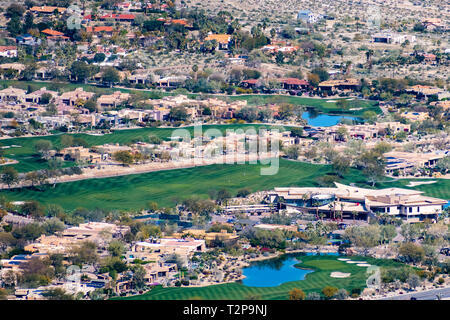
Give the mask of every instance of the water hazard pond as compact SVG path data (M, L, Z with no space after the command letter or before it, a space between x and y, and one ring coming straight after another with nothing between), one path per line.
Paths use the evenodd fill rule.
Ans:
M250 287L271 287L280 285L286 282L292 281L303 280L308 273L315 272L312 270L301 269L294 266L300 262L301 257L287 256L265 260L252 263L249 267L243 268L243 275L246 276L242 281L243 284Z

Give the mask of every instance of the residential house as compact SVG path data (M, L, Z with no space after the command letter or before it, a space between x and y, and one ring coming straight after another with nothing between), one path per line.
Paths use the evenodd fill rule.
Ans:
M34 36L27 34L23 34L25 35L20 35L16 37L16 42L18 45L35 46L40 45L41 43L41 39L33 37Z
M21 102L25 101L26 91L21 89L10 87L0 90L0 101L3 102Z
M429 97L433 96L437 97L438 100L441 100L450 98L450 92L440 88L422 85L416 85L404 90L408 93L410 93L415 94L417 98L424 98L428 99Z
M309 88L310 87L309 82L305 80L301 80L296 78L284 78L278 80L282 86L283 89L288 90L305 90Z
M383 154L386 159L386 174L392 174L397 171L403 173L403 174L411 172L415 168L431 168L435 166L438 160L442 159L446 156L446 152L436 152L424 153L406 152L393 151Z
M100 111L101 110L102 110L114 108L121 104L121 103L125 102L130 98L130 94L119 91L115 91L113 94L109 95L104 95L100 96L97 100L97 105Z
M395 44L401 44L408 40L411 44L416 42L416 38L414 35L400 34L394 33L384 32L382 33L377 33L373 35L372 36L372 42L374 43Z
M209 34L205 39L205 41L216 41L217 43L217 49L220 50L228 50L230 47L231 39L231 35L225 34Z
M63 7L47 6L34 6L29 9L29 10L34 13L39 14L53 14L57 9L58 13L64 13L67 9Z
M65 41L69 40L69 37L65 36L64 37L64 33L54 30L50 29L45 29L40 32L46 35L47 39L53 41Z
M275 203L292 210L300 211L316 215L322 214L329 218L334 218L338 215L342 215L342 219L360 219L367 220L374 215L384 214L403 219L406 223L419 222L425 219L432 219L437 220L438 216L442 213L443 207L448 201L446 200L423 196L421 191L397 188L392 188L375 190L348 186L335 182L335 187L325 188L306 187L302 188L289 187L277 188L268 195L268 201Z
M80 88L77 88L73 91L66 92L62 94L59 98L60 101L64 104L70 106L75 106L80 102L84 102L92 98L92 97L96 94L92 92L88 92L84 91L82 87L78 87Z
M355 90L359 87L360 83L357 79L344 79L342 80L330 80L319 83L319 89L323 90L324 91L329 91L333 92L334 91Z
M78 147L70 147L62 149L60 152L65 160L68 160L80 162L86 162L96 164L100 163L104 158L102 155L97 153L91 152L89 148L87 148L80 146L76 146Z
M5 57L10 58L17 57L17 47L15 46L0 46L0 57Z
M445 29L445 25L444 24L440 18L427 18L422 21L422 25L424 26L426 30L430 31L443 30Z
M97 26L93 27L86 27L86 32L92 33L98 36L104 37L105 36L109 36L109 37L113 35L114 29L112 26Z
M43 87L39 89L26 95L25 98L25 102L38 104L42 102L41 101L42 95L47 94L51 95L51 99L49 100L53 100L57 98L58 96L58 92L49 90L48 91L46 87Z
M315 24L319 20L320 16L319 15L314 13L309 10L302 10L298 12L297 16L297 20L299 20L305 23L311 24Z
M176 88L181 86L182 85L183 85L187 78L186 76L173 76L171 77L166 77L161 79L157 81L157 83L159 87L168 88Z
M0 75L3 79L4 76L4 72L10 72L12 74L16 77L19 77L22 72L26 69L26 66L24 64L18 63L2 63L4 64L0 64L0 70L1 70L5 71L2 73L0 73Z

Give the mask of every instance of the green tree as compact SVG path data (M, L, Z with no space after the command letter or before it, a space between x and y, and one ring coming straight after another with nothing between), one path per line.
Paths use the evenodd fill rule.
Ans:
M22 28L22 25L19 17L14 17L10 19L7 24L7 30L10 34L13 38L14 37L18 36L21 32Z
M322 289L322 293L324 294L326 298L330 299L336 295L338 293L339 289L335 287L331 286L327 286Z
M48 160L50 156L50 151L52 150L53 146L53 144L48 140L40 139L42 140L37 140L34 144L34 148L37 153L44 159Z
M169 119L172 121L186 121L189 117L189 116L185 107L181 106L177 106L172 108L169 113Z
M6 10L5 15L7 18L15 18L13 17L21 18L25 12L27 10L20 4L16 3L12 3Z
M114 84L120 82L120 76L118 71L114 67L110 67L106 69L105 70L102 74L102 82L110 86L111 88L113 85Z
M306 296L305 292L302 290L298 288L293 288L289 293L289 300L305 300Z
M92 70L90 66L84 61L74 61L70 67L70 69L69 69L72 79L75 79L76 82L85 82L92 74Z
M333 157L332 162L332 168L333 170L338 176L343 177L348 171L350 167L351 163L349 158L345 156L341 155L337 155Z
M125 248L124 243L118 240L114 240L110 242L108 246L108 252L114 257L120 257L125 250Z
M118 151L113 154L113 158L114 160L119 162L122 163L123 166L127 166L133 163L134 159L133 155L128 151Z
M422 246L419 245L411 242L409 242L401 245L399 249L399 256L403 261L408 262L417 263L423 260L424 256L425 256L425 252Z
M69 258L73 264L80 265L84 263L89 264L94 264L98 262L97 245L93 242L89 241L85 241L78 245L73 247L69 252Z
M8 166L6 166L2 168L1 173L1 179L2 183L7 184L9 189L11 186L12 185L17 184L19 181L19 176L17 170L12 167Z

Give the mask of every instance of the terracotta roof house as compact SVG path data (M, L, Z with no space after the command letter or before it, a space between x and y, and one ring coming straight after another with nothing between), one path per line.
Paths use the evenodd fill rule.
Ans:
M50 94L52 98L53 99L57 97L58 97L58 93L55 91L47 90L47 88L45 87L43 87L39 89L26 95L25 97L25 101L31 103L40 103L41 101L42 95L46 94Z
M228 50L231 40L231 36L227 34L209 34L205 39L205 41L211 41L215 40L218 44L218 49L221 50Z
M62 7L48 6L35 6L31 8L30 7L30 11L34 13L38 13L51 14L56 10L60 13L64 13L67 9Z
M255 88L258 84L260 80L258 79L249 79L241 81L241 86L245 88Z
M69 37L65 36L64 37L64 33L54 30L50 29L45 29L41 31L41 32L47 36L47 39L51 40L60 41L64 41L69 39Z
M90 99L96 94L93 92L87 92L83 90L83 88L79 87L81 88L77 88L73 91L63 93L59 98L62 103L66 105L73 106L75 106L77 101L80 100L85 101Z
M104 35L112 35L114 31L114 28L111 26L96 26L94 27L86 27L86 32L93 33L97 35L97 36Z
M4 102L5 101L10 101L21 102L25 99L26 91L21 89L10 87L9 87L2 90L0 90L0 101Z
M359 81L356 79L344 79L342 80L332 80L324 81L319 84L319 88L322 90L330 91L341 90L352 90L356 89L359 85Z
M63 33L55 30L49 29L45 29L41 31L43 33L50 36L62 36L65 34Z
M295 78L282 78L284 79L279 79L279 81L284 89L289 90L299 90L306 89L309 87L309 83L308 81Z
M441 100L446 98L450 98L450 92L440 88L422 85L416 85L406 89L406 92L415 94L418 98L425 97L425 98L431 96L437 96L438 100Z
M135 17L135 15L131 14L108 14L101 16L99 19L103 21L106 20L112 20L129 22L134 21Z
M130 95L129 93L125 93L120 91L115 91L113 94L109 95L104 95L100 96L97 100L97 106L98 106L100 110L109 108L113 108L125 101L129 99Z

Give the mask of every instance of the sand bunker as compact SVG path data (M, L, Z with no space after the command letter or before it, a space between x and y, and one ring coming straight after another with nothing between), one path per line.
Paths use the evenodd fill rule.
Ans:
M336 260L343 261L350 261L350 259L344 258L339 258Z
M354 264L359 264L366 263L366 261L346 261L347 263Z
M407 185L405 186L411 187L420 186L418 185L432 184L437 182L433 180L434 181L425 181L411 182Z
M333 271L330 275L330 277L337 278L347 278L352 274L350 273L334 272Z
M365 267L370 267L371 265L367 263L359 263L355 265L358 265L356 266Z

